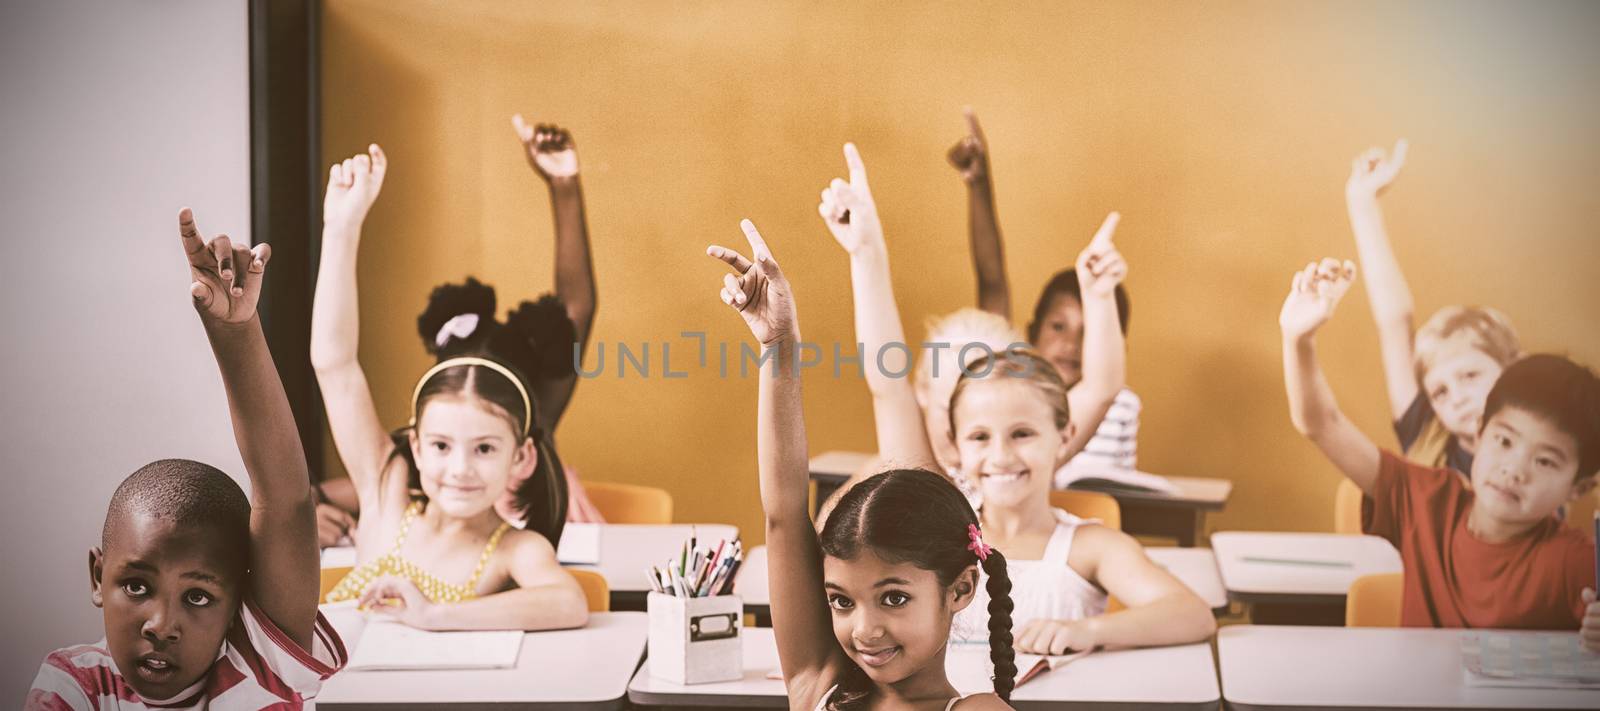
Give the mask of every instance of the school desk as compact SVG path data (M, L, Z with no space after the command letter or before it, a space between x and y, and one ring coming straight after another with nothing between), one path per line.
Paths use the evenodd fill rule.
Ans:
M1215 611L1225 610L1229 604L1212 551L1207 548L1146 548L1146 552L1153 561L1167 570L1192 590ZM758 546L746 552L745 560L736 579L735 591L742 599L746 612L755 615L757 626L770 626L770 617L767 566L767 550L765 546Z
M1219 708L1220 694L1209 644L1202 643L1177 647L1095 653L1040 676L1015 691L1011 704L1019 710L1042 709L1098 709L1176 711L1210 711ZM788 706L783 681L767 678L779 665L773 631L767 628L744 628L744 675L737 681L682 686L650 676L648 659L629 684L628 697L634 704L663 706L784 708ZM963 695L990 690L987 645L956 644L947 655L947 675Z
M1361 628L1240 625L1225 627L1217 633L1223 694L1228 708L1245 711L1326 709L1376 711L1416 711L1427 709L1600 708L1600 690L1527 689L1466 686L1459 645L1460 630L1401 628Z
M1119 502L1122 518L1122 530L1135 535L1149 535L1175 538L1180 547L1194 547L1204 535L1205 516L1208 512L1222 510L1231 496L1232 481L1219 479L1184 477L1164 477L1178 488L1177 493L1112 490L1104 491ZM811 458L809 465L810 477L816 484L816 503L818 507L851 476L872 461L872 455L858 452L828 451Z
M1244 532L1219 532L1211 535L1211 544L1229 599L1251 605L1251 621L1343 625L1345 596L1353 580L1364 575L1402 572L1400 553L1387 541L1376 536L1320 533Z
M628 682L645 650L648 624L645 613L639 612L592 613L585 629L536 632L525 634L515 669L477 670L341 671L326 682L315 700L318 709L349 711L364 709L443 709L447 711L474 709L546 709L607 710L624 708ZM358 641L340 632L347 649L353 650ZM338 616L330 614L330 620L339 628Z
M651 566L662 567L669 558L681 554L684 543L693 533L701 545L714 545L721 540L732 541L738 534L737 527L724 524L594 524L589 526L567 525L558 555L563 564L578 569L594 570L604 576L610 588L612 610L644 610L649 587L648 571ZM591 554L575 558L569 553L580 548L585 552L598 555L598 562L576 562L596 560ZM582 547L574 545L579 536L591 536Z

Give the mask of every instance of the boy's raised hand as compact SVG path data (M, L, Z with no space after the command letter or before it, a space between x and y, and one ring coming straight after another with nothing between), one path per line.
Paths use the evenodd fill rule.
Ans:
M577 177L579 173L579 166L574 142L568 130L554 124L529 125L520 113L512 116L513 127L522 143L529 163L546 183Z
M1585 614L1581 621L1580 634L1580 642L1583 648L1595 653L1600 653L1600 603L1596 599L1596 591L1592 588L1585 588L1581 593L1581 598L1585 604Z
M1120 218L1119 212L1111 212L1105 219L1092 240L1078 255L1075 266L1082 292L1086 295L1109 296L1113 294L1116 286L1127 276L1127 264L1114 244L1113 237Z
M235 324L247 322L255 316L266 264L271 256L270 247L264 243L251 248L233 245L228 235L220 235L208 242L202 237L189 208L185 207L178 214L180 238L187 256L191 274L190 292L197 310L205 317L223 323Z
M883 237L876 207L868 186L866 170L858 151L853 143L845 143L844 150L850 181L836 178L822 192L818 210L835 239L849 253L853 255L864 246L881 242Z
M797 316L791 289L766 244L752 222L747 219L740 222L752 250L752 258L748 259L734 250L716 245L707 248L707 254L728 264L737 274L725 274L720 295L723 302L731 306L741 314L754 336L766 347L786 339L798 340Z
M988 179L988 157L986 140L972 107L964 107L963 111L968 125L969 133L948 150L947 158L951 165L959 171L964 182L970 185Z
M1341 262L1331 258L1326 258L1318 262L1312 262L1295 274L1290 292L1280 312L1280 326L1286 339L1299 339L1311 334L1330 319L1338 304L1353 282L1356 272L1356 265L1348 260Z
M1352 164L1352 170L1346 185L1347 198L1376 198L1391 184L1404 164L1408 149L1408 141L1402 137L1396 142L1392 154L1386 154L1383 148L1377 147L1370 148L1355 158Z
M376 143L368 145L368 153L356 155L332 166L324 202L323 215L325 225L347 228L359 228L380 192L386 174L387 162L386 155Z

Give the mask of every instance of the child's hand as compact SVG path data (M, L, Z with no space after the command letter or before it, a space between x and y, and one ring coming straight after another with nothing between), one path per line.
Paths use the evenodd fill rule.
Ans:
M1127 264L1113 243L1113 236L1120 219L1120 213L1112 212L1107 216L1091 241L1078 256L1075 267L1082 291L1085 295L1108 296L1113 294L1116 287L1127 275Z
M1340 300L1352 284L1356 273L1356 265L1348 260L1340 262L1331 258L1325 258L1320 263L1312 262L1295 274L1291 290L1280 312L1280 326L1286 339L1296 340L1312 333L1327 321L1333 314Z
M580 172L574 143L568 130L553 124L528 125L520 113L512 116L512 124L523 145L529 163L546 183L575 178Z
M1582 620L1580 632L1580 643L1583 648L1591 652L1600 653L1600 602L1596 602L1596 591L1592 588L1586 588L1581 592L1582 599L1586 605L1585 614Z
M1370 148L1361 154L1353 161L1352 168L1346 187L1347 199L1371 199L1381 194L1395 178L1404 164L1408 148L1408 141L1402 138L1396 142L1392 155L1386 155L1384 149L1377 147Z
M359 601L358 607L380 616L391 618L412 627L426 630L429 610L434 605L416 586L411 580L400 576L388 575L373 580L364 591Z
M964 107L964 113L969 129L969 133L948 150L947 157L951 165L959 171L964 182L971 185L988 179L988 164L987 143L977 119L971 107Z
M1088 620L1076 620L1034 619L1024 625L1018 634L1015 643L1016 650L1023 653L1045 655L1061 655L1069 652L1093 649L1098 645Z
M853 255L864 246L882 242L882 231L875 205L868 186L866 170L854 143L846 143L844 151L850 178L849 182L836 178L822 192L818 210L834 237L847 252Z
M761 236L751 221L743 219L741 226L751 246L753 261L730 249L715 245L707 247L707 254L724 262L734 269L739 275L725 274L720 296L723 301L736 309L742 316L753 334L765 347L786 339L798 339L797 317L791 289Z
M191 209L181 208L178 218L181 242L187 254L192 280L190 291L196 307L203 317L230 324L243 323L255 316L266 264L270 259L270 247L264 243L248 248L233 245L227 235L219 235L208 243L204 241L195 223Z
M324 202L323 215L325 225L354 229L359 228L380 192L386 174L387 162L385 154L377 144L370 144L367 154L361 154L335 164L331 168Z
M356 520L347 512L331 504L319 503L316 507L316 516L319 547L325 548L339 545L347 540L353 542L356 534Z

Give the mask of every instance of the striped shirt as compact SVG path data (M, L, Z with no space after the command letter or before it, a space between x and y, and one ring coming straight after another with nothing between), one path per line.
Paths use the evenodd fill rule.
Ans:
M1135 469L1137 457L1137 437L1139 426L1139 415L1143 405L1139 396L1130 389L1124 388L1117 395L1093 436L1082 450L1057 471L1055 478L1057 488L1065 488L1066 483L1092 472L1114 469Z
M346 651L337 633L320 611L315 622L312 653L303 650L247 599L242 605L212 667L198 682L169 700L147 700L140 697L114 663L104 639L95 644L61 648L47 656L27 696L24 708L28 711L143 711L147 709L249 709L298 710L319 692L322 683L346 663Z

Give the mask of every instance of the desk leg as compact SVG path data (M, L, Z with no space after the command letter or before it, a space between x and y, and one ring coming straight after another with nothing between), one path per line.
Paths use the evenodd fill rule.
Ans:
M1179 547L1194 547L1204 536L1204 512L1198 509L1148 505L1135 501L1120 501L1123 531L1132 535L1148 535L1175 538Z

